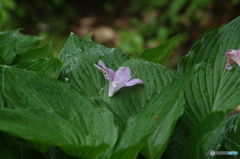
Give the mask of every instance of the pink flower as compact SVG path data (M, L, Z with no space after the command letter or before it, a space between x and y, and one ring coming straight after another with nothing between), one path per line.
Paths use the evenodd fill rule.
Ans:
M240 49L238 50L229 50L226 54L227 58L228 57L226 65L226 69L229 70L233 69L232 68L232 65L230 65L234 62L238 64L240 67Z
M131 73L131 71L129 67L119 67L119 68L116 72L116 73L111 69L106 66L100 59L98 65L95 64L93 65L101 71L102 71L106 79L110 82L109 85L109 89L108 96L111 97L120 89L123 87L134 86L132 85L139 84L143 84L143 81L139 79L130 79L132 78Z

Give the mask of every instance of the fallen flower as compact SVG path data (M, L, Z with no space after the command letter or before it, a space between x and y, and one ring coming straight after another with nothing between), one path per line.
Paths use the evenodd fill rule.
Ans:
M95 67L99 69L103 73L105 77L110 83L109 82L109 87L108 96L111 97L120 89L123 87L134 86L132 85L139 84L143 84L143 81L139 79L130 79L132 78L131 73L131 71L129 67L119 67L119 68L116 72L116 73L111 69L106 66L100 59L98 65L94 64Z
M226 69L229 70L233 69L232 68L232 65L230 65L234 62L238 64L240 67L240 49L238 50L231 50L233 49L229 50L226 54L227 58L228 57L226 65Z

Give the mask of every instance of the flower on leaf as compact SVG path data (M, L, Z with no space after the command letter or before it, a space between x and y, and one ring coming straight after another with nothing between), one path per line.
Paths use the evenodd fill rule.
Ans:
M232 65L230 65L234 62L238 64L240 67L240 49L238 50L229 50L226 54L227 58L228 57L226 65L226 69L229 70L233 69L232 68Z
M139 84L143 84L143 81L139 79L132 79L131 71L129 67L119 67L119 69L115 72L111 69L106 66L100 59L98 65L94 64L95 67L102 72L103 72L104 76L109 82L109 87L108 96L111 97L120 89L123 87L134 86L132 85Z

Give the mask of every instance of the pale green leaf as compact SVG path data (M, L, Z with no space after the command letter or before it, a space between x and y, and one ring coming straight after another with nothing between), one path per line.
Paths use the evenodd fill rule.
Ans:
M84 36L84 40L86 40L92 42L92 35L94 34L91 33L89 34L85 37Z
M172 52L175 47L179 41L180 35L178 35L173 37L164 43L154 48L148 49L143 51L143 53L138 57L147 60L151 62L153 62L161 64L165 64Z

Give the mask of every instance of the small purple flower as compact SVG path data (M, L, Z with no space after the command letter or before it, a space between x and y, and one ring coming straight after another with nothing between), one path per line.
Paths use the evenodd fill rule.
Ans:
M232 65L230 65L234 62L238 64L240 67L240 49L238 50L231 50L233 49L229 50L226 54L227 58L228 57L226 65L226 69L229 70L233 69L232 68Z
M101 71L102 71L106 79L110 82L109 85L109 89L108 96L111 97L120 89L123 87L132 86L136 84L143 84L143 81L139 79L130 79L132 78L131 73L131 71L129 67L119 67L119 68L116 72L116 73L111 69L106 66L100 59L98 65L95 64L93 65Z

